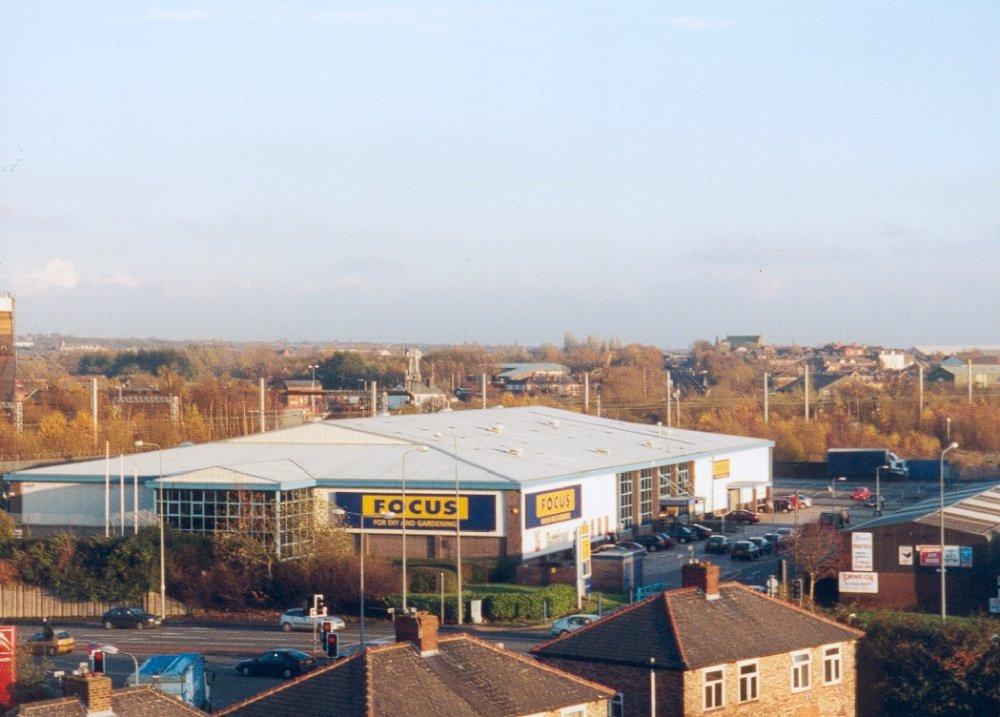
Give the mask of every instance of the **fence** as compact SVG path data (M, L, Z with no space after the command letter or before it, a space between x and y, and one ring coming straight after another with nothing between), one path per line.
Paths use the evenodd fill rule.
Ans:
M24 619L48 617L54 619L81 618L97 618L116 604L103 601L71 601L63 600L38 587L15 583L0 586L0 619ZM149 592L142 601L142 607L148 612L160 615L160 602L159 593ZM166 606L168 615L184 615L188 613L186 606L181 602L168 598Z

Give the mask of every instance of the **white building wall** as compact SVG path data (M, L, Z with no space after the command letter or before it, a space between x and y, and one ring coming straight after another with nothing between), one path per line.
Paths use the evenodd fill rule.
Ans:
M103 483L25 482L21 485L21 523L25 525L97 527L103 528L105 521L105 487ZM155 523L155 489L139 484L139 526ZM112 478L109 494L110 512L112 528L121 529L121 493L118 476ZM130 531L134 523L133 506L134 493L132 479L127 477L124 493L126 526Z
M616 476L612 473L606 475L549 483L536 487L525 485L521 492L521 505L522 549L525 560L574 548L576 529L585 522L591 529L592 536L617 529L616 500ZM535 493L553 491L575 485L581 485L581 514L579 518L530 529L526 527L526 499Z
M714 456L695 459L695 495L705 497L704 511L708 513L727 511L729 507L728 492L733 484L760 483L757 492L759 498L763 498L765 489L771 486L770 450L765 447L730 453L720 453ZM730 477L717 479L713 477L713 462L726 459L730 461ZM753 495L753 487L740 487L740 502L751 502Z

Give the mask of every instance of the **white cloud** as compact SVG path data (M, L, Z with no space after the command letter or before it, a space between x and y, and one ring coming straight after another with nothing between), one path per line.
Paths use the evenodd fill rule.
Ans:
M140 281L136 277L120 272L116 272L111 274L92 278L91 283L95 285L106 285L121 286L129 288L135 288L140 285Z
M673 27L684 30L693 31L698 31L714 29L723 27L723 23L715 22L699 16L679 16L667 18L667 23Z
M203 21L211 18L211 12L206 9L194 8L178 9L152 8L145 13L143 18L149 21L164 22L194 22Z
M73 263L54 256L42 268L24 271L13 274L10 279L10 283L15 292L28 295L41 293L56 289L73 289L81 282Z

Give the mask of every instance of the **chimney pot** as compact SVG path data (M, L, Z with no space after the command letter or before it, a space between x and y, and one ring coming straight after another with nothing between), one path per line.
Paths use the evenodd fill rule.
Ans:
M717 599L719 595L719 585L720 569L718 565L705 561L700 562L693 562L682 565L682 587L696 587L704 593L707 599Z
M397 616L395 622L396 642L412 642L423 657L438 653L438 618L434 615L425 611L415 611Z

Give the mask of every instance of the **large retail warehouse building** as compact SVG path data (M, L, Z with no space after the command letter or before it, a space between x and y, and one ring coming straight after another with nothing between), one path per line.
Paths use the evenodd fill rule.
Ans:
M628 535L649 530L661 513L720 513L770 498L772 441L629 423L544 407L477 410L328 421L225 441L128 455L124 457L37 468L8 474L16 495L12 509L28 534L64 527L119 531L130 531L133 521L155 521L157 488L163 486L165 516L173 527L194 532L249 531L273 543L282 557L294 557L310 550L312 516L338 514L356 531L363 513L371 551L399 554L404 482L408 554L440 558L453 554L457 517L465 556L512 557L526 561L572 549L576 527L586 523L594 535L613 532Z

